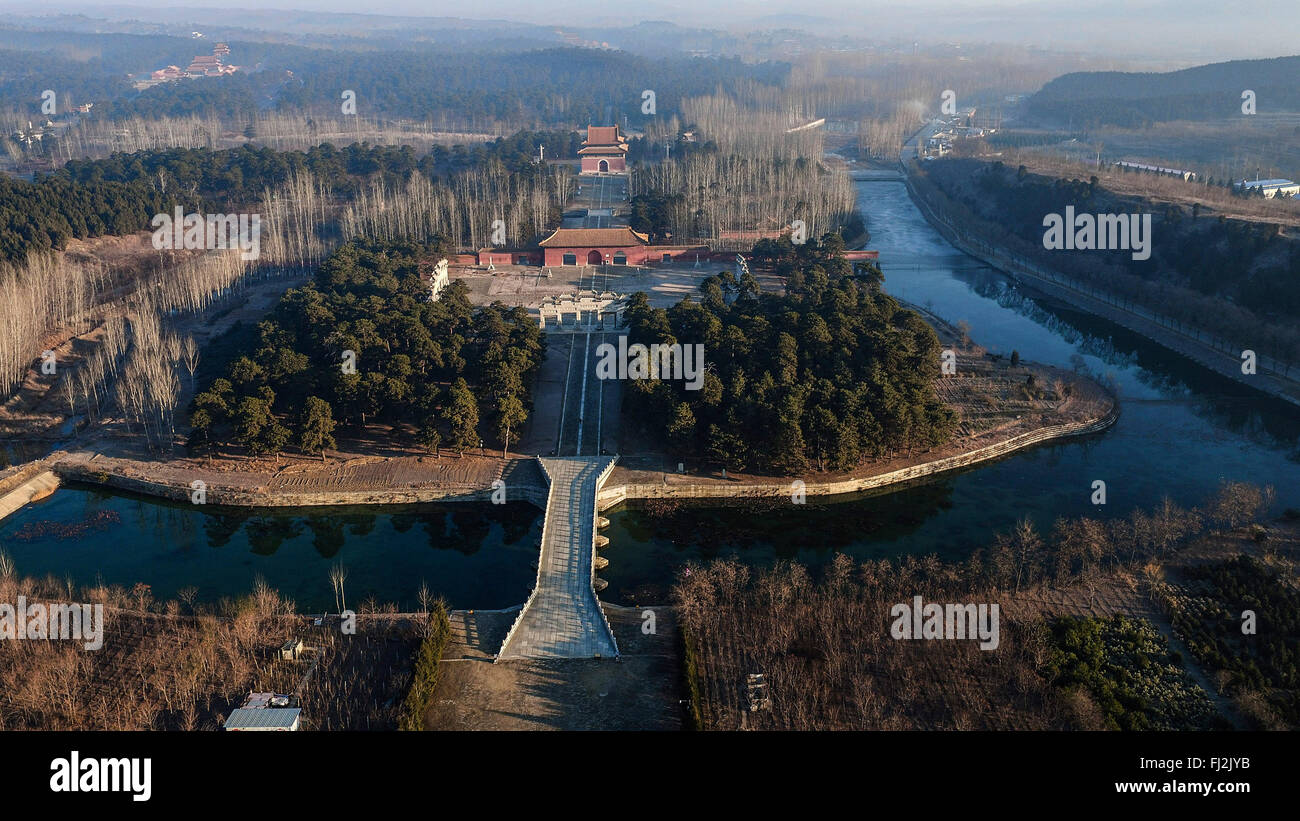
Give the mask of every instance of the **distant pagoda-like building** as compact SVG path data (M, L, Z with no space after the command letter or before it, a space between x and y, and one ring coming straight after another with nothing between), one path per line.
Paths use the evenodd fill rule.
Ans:
M578 153L581 160L581 173L626 173L626 158L628 146L617 125L605 127L588 125L587 137Z

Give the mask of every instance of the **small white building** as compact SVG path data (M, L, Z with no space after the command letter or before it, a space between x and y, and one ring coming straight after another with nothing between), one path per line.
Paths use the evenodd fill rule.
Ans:
M1300 184L1288 179L1274 178L1276 179L1264 179L1249 181L1244 180L1236 185L1243 190L1260 189L1266 198L1272 198L1278 195L1293 196L1300 195Z
M300 728L301 708L242 707L233 710L223 726L226 731L298 731Z
M287 641L283 644L280 650L280 655L282 660L297 660L305 647L300 639L295 638Z
M301 709L295 696L270 692L250 692L243 705L231 711L223 726L225 731L299 731L301 723ZM301 645L301 642L289 641L285 647L295 644Z
M1186 181L1193 181L1197 180L1197 174L1192 171L1127 161L1119 161L1114 164L1118 167L1136 171L1178 177Z

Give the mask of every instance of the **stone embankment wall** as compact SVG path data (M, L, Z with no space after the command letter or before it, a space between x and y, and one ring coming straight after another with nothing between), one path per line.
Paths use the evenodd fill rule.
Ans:
M231 488L209 483L205 488L205 504L235 507L302 507L368 505L395 505L434 502L491 501L493 488L441 487L425 488L314 492L271 491L259 489ZM163 498L179 502L191 503L193 490L189 485L149 480L96 469L88 465L73 463L55 463L54 470L66 481L75 481L105 486L120 490ZM506 499L527 501L539 507L545 506L548 489L530 484L507 484Z
M940 208L940 204L929 200L918 191L915 180L907 176L905 184L911 198L927 221L953 246L1024 284L1075 308L1119 325L1220 375L1295 405L1300 405L1300 381L1290 376L1290 368L1264 355L1259 356L1257 373L1243 374L1241 354L1252 345L1233 344L1190 329L1138 305L1119 305L1113 296L1072 281L1067 277L990 242L987 238L970 234L953 222Z
M906 482L996 459L1027 447L1053 440L1099 432L1111 426L1119 416L1117 406L1103 418L1042 428L972 451L872 476L858 477L829 482L807 482L804 488L806 495L832 495L858 492ZM791 481L767 484L740 483L729 485L724 483L694 484L642 483L605 486L598 496L598 509L605 510L629 499L674 498L765 498L788 497L792 494Z
M468 486L317 491L293 491L239 488L208 484L204 504L234 507L313 507L361 505L394 505L436 502L491 501L493 488ZM1117 405L1102 418L1040 428L975 450L879 474L822 482L807 482L803 490L809 495L832 495L852 493L900 484L1003 457L1018 450L1054 440L1100 432L1117 421ZM680 499L703 498L728 499L791 496L791 481L763 483L743 482L668 482L669 474L660 482L608 484L598 492L597 510L605 510L629 499L674 498ZM50 459L47 466L62 480L88 483L190 504L193 490L188 484L152 480L99 469L82 462ZM545 510L549 490L543 476L522 481L507 481L506 498L511 501L527 501ZM22 470L21 476L28 479L46 468L45 463L34 463ZM17 476L9 476L5 483L11 485Z

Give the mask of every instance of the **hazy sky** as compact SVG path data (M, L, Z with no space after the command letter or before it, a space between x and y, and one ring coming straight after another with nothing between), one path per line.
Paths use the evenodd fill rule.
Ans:
M1205 61L1300 54L1300 3L1295 0L988 0L823 0L815 4L802 0L635 0L629 3L606 0L489 0L472 4L461 0L294 0L232 0L224 10L212 0L159 0L152 6L192 11L196 23L216 14L230 15L223 22L241 26L237 7L480 19L500 19L567 27L625 24L657 19L702 28L800 27L826 34L841 32L889 39L908 38L928 42L1006 42L1088 52L1180 57ZM121 0L22 1L0 0L0 9L48 14L57 8L126 6ZM134 2L131 16L147 21L150 6Z

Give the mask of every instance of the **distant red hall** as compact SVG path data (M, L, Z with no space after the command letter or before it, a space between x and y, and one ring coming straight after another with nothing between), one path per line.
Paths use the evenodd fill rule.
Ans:
M605 127L588 125L587 137L578 153L581 160L581 173L625 173L628 146L625 138L617 125Z

